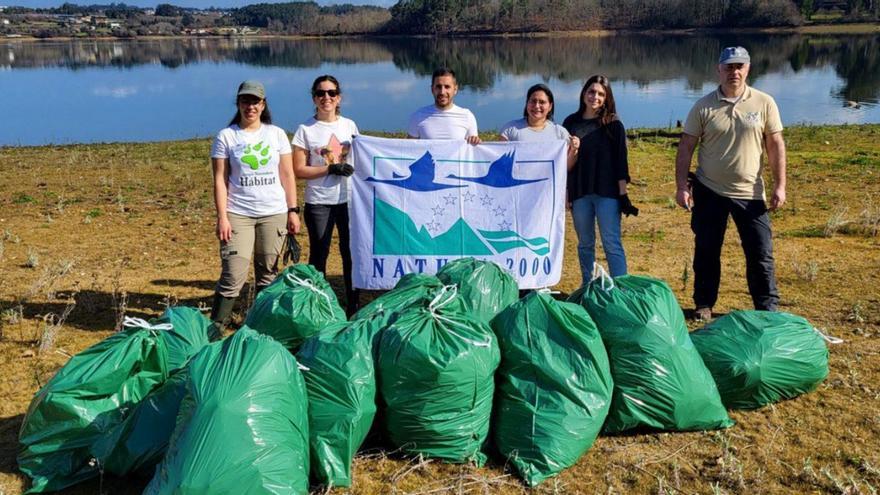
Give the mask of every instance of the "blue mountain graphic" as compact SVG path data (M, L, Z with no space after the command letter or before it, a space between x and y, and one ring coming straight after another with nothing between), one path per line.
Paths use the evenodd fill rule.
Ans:
M435 164L430 152L426 152L423 156L414 162L409 166L410 176L403 176L396 173L392 172L393 179L377 179L373 177L366 178L366 181L381 183L395 186L414 191L434 191L451 188L459 188L467 186L461 185L442 184L434 182L435 168Z
M507 188L547 180L547 178L526 180L517 179L513 177L513 167L515 160L515 155L513 151L502 156L491 164L486 175L482 177L461 177L454 175L448 175L447 178L459 179L497 188Z

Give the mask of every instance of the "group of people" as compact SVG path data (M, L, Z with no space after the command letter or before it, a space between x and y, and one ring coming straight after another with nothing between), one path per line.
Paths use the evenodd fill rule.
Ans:
M353 121L341 115L342 91L339 81L327 74L314 80L310 91L316 112L296 129L292 142L272 121L263 85L255 81L244 81L237 90L237 110L229 125L217 134L211 152L222 270L213 301L211 320L221 325L228 323L234 302L244 284L253 258L257 293L276 276L286 234L299 234L301 227L295 179L306 180L303 214L309 238L309 263L324 273L335 227L342 261L347 313L357 311L359 296L352 284L352 263L349 245L349 217L350 177L354 171L350 156L351 141L360 133ZM768 209L779 208L785 201L785 150L778 108L770 96L746 85L751 58L742 46L723 49L718 64L719 87L695 103L686 120L676 159L676 202L691 212L691 226L695 235L694 286L695 317L710 320L720 284L720 257L728 216L732 216L740 235L746 259L748 285L756 309L775 310L778 304L767 203L764 199L762 152L766 150L774 184ZM621 240L621 215L638 215L626 191L630 181L625 128L618 115L611 84L602 74L588 78L580 93L579 108L560 124L554 123L554 95L548 86L539 83L528 89L522 117L505 124L499 133L504 141L567 141L568 201L578 239L577 249L583 283L589 282L594 261L597 224L612 277L627 274L627 259ZM434 102L413 112L406 129L410 138L462 140L479 145L478 124L472 112L453 103L459 87L454 71L443 67L432 74L431 87ZM699 143L697 174L690 173L692 155Z

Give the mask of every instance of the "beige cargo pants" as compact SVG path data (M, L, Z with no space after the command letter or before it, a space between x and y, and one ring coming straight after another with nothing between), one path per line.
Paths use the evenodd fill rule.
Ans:
M270 284L277 274L279 262L287 230L287 213L261 217L250 217L229 213L228 217L232 228L232 236L228 242L221 242L220 248L221 266L221 275L215 291L223 297L236 298L247 280L250 262L252 256L255 270L255 285L258 290Z

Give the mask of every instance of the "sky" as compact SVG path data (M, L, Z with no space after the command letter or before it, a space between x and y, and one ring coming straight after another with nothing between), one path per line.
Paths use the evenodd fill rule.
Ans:
M251 4L260 3L280 3L292 0L251 0L247 1L237 0L67 0L71 3L82 5L120 3L142 7L154 7L160 3L169 3L180 7L207 8L212 6L222 8L240 7ZM37 8L59 7L66 0L0 0L0 6L19 6ZM357 5L375 5L389 7L395 4L397 0L316 0L318 4L323 5L350 3Z

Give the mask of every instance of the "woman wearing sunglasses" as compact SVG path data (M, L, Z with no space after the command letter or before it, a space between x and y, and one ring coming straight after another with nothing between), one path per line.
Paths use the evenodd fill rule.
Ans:
M229 125L218 133L213 143L211 152L214 184L214 197L217 214L216 234L220 242L221 274L215 290L211 319L220 329L228 324L235 301L246 281L252 255L255 269L255 287L257 292L271 283L277 273L278 261L286 234L300 232L295 177L293 172L291 148L284 130L273 125L263 85L256 81L244 81L238 88L236 100L237 110Z
M338 231L346 297L346 311L351 316L358 308L358 295L352 285L352 264L349 240L349 227L348 204L350 193L350 177L354 171L349 154L352 140L359 132L355 122L340 115L342 95L338 81L332 75L322 75L315 79L310 90L315 107L315 114L298 127L292 140L293 148L293 168L297 177L306 180L304 217L309 237L309 263L325 274L334 225Z

